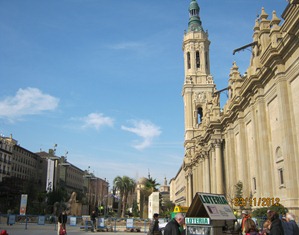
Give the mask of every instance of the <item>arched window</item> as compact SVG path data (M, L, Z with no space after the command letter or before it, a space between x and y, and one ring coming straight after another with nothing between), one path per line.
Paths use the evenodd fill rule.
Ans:
M276 150L276 161L280 161L283 160L282 151L280 147L277 147Z

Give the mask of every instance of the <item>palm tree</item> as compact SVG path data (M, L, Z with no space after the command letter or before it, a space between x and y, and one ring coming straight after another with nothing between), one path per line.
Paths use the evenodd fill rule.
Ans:
M149 191L150 191L150 193L158 191L157 186L161 185L157 182L156 183L156 179L154 179L150 176L149 176L145 184L145 188Z
M127 203L128 196L129 194L134 192L136 184L134 179L130 178L127 176L122 176L124 177L117 176L114 180L113 182L115 189L119 191L120 197L119 203L118 206L118 217L124 217L125 215ZM122 207L122 211L121 209Z
M151 194L158 191L157 186L161 185L155 181L157 180L155 179L154 179L149 175L145 182L144 188L142 190L143 199L142 214L141 216L144 218L146 218L148 213L148 199Z

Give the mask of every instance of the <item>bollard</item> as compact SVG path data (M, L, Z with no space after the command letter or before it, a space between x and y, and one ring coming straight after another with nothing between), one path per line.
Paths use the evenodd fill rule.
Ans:
M146 233L146 220L144 220L144 233Z
M25 230L27 230L27 214L25 217Z
M85 224L85 230L87 233L88 229L88 221L86 219Z

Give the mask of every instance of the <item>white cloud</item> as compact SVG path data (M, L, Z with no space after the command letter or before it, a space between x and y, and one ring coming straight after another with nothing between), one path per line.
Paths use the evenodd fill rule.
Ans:
M0 101L0 118L6 118L11 121L20 118L21 116L39 114L45 111L55 110L58 107L59 99L50 95L42 93L39 89L29 87L24 89L19 89L14 97L6 97L4 100Z
M113 119L109 117L105 117L103 114L99 113L90 113L89 115L81 119L84 123L82 127L85 128L95 128L97 131L100 127L105 126L113 126Z
M158 136L161 134L160 127L158 127L150 122L142 120L140 121L133 120L135 121L132 121L133 127L129 127L123 126L121 127L122 129L123 130L131 132L143 138L143 140L141 143L134 145L134 148L141 150L151 146L153 139L153 138Z

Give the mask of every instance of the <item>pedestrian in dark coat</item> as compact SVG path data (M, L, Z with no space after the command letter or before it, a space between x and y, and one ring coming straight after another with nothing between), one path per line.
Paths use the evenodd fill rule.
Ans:
M96 212L93 210L90 216L91 224L91 231L93 232L95 230L96 226Z
M279 219L279 215L275 212L274 211L270 211L268 214L269 218L271 222L270 233L272 235L284 235L284 231L281 220Z
M296 222L295 221L295 216L291 213L287 213L286 216L286 222L285 222L287 226L286 225L286 230L285 235L299 235L299 228Z
M161 233L159 227L159 215L158 213L154 213L152 222L151 223L149 230L148 235L160 235Z
M179 230L180 226L184 223L184 217L182 213L177 213L174 219L173 219L169 222L167 224L164 229L164 235L181 235L180 228Z
M63 229L65 230L66 229L67 217L67 211L65 210L61 212L58 217L58 226L57 233L58 235L60 234L60 230Z

